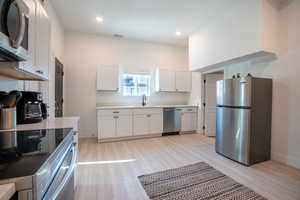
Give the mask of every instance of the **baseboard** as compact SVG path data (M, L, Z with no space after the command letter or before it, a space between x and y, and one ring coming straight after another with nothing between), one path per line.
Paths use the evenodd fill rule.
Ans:
M202 129L198 130L200 129L196 130L196 133L203 135L204 135L203 130Z
M300 169L300 157L288 155L285 155L281 153L275 152L277 153L272 153L271 158L271 159L282 163L296 168Z
M132 136L126 137L116 138L102 139L98 139L98 143L114 142L119 141L134 140L138 139L153 138L158 137L162 137L162 136L161 132L160 134L145 135L137 136Z

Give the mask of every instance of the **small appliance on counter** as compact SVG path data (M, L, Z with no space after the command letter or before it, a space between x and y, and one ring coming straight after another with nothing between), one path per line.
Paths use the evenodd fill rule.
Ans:
M271 141L272 94L272 79L256 78L248 75L247 77L237 78L222 80L217 82L217 101L216 152L228 158L248 166L256 163L265 161L270 159Z
M19 100L21 99L22 95L19 91L12 91L9 93L1 91L0 92L0 130L4 130L15 129L16 127L16 105L17 105Z
M37 92L23 91L21 92L22 96L22 97L17 105L17 124L23 124L36 123L40 122L44 119L47 118L47 108L45 104L43 103L41 93Z

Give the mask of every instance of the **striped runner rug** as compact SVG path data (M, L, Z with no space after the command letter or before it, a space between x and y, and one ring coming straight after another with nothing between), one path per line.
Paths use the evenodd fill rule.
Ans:
M248 188L240 184L229 177L218 171L209 165L203 162L198 163L174 169L170 169L165 171L144 175L138 177L147 194L151 200L221 200L266 200L266 199Z

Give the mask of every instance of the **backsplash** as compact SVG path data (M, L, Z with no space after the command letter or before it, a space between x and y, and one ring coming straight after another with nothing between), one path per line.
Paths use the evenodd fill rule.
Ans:
M122 106L131 105L141 105L142 101L142 97L126 97L121 94L122 93L104 92L98 92L96 97L97 99L97 105L100 106L118 105ZM150 97L148 97L148 104L151 105L179 105L188 104L190 94L186 93L169 93L165 92L167 93L152 93Z
M11 79L4 77L0 77L0 91L4 91L19 90L23 90L24 86L24 81L19 81Z
M7 92L12 90L27 91L32 91L41 92L42 94L44 104L45 103L49 105L48 114L49 112L50 117L54 117L54 105L49 102L50 101L49 92L49 82L28 81L16 80L5 77L0 77L0 91L7 91Z

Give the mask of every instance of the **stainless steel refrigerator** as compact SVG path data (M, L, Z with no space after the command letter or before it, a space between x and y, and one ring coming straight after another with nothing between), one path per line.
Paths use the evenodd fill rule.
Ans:
M257 78L249 77L222 80L217 82L217 105L216 138L216 152L226 157L245 165L250 165L270 159L271 139L271 127L272 105L272 79Z

